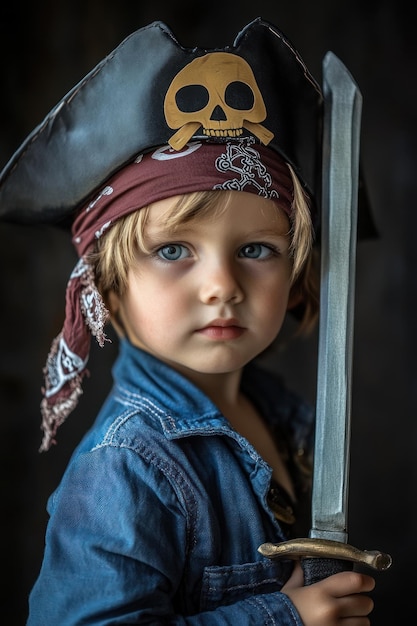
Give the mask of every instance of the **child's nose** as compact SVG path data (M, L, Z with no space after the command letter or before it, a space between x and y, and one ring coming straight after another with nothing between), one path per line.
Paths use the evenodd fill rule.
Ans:
M231 302L236 304L242 301L244 294L236 273L233 268L223 264L219 264L211 268L206 267L206 270L200 284L200 297L203 303L209 304L219 302Z

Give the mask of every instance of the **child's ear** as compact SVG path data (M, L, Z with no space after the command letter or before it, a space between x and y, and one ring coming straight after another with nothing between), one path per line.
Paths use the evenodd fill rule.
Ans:
M106 297L106 305L109 311L110 315L110 319L113 326L117 334L121 337L125 336L124 328L121 320L120 313L120 297L113 291L109 291Z
M115 292L111 290L106 295L106 305L109 311L112 316L116 314L120 307L120 300L119 296Z
M287 306L287 310L290 311L298 307L302 303L303 299L302 290L299 282L295 282L291 288L290 291Z

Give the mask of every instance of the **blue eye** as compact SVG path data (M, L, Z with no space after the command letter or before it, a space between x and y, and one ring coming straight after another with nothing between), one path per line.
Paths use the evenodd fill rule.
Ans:
M189 257L189 251L185 246L178 244L169 244L164 246L157 251L157 255L164 260L169 261L176 261L185 258Z
M273 254L273 250L268 246L258 243L250 243L242 247L239 252L239 257L243 257L253 259L263 259L268 257Z

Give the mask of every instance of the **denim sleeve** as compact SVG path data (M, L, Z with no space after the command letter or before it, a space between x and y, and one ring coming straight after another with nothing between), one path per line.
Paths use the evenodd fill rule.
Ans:
M58 489L50 499L48 506L50 517L47 530L44 558L39 576L30 595L28 626L78 626L82 624L106 626L119 624L238 625L268 624L283 626L303 626L298 613L286 595L278 592L254 595L231 604L189 616L180 615L175 608L175 596L184 579L184 572L187 567L187 547L192 541L186 511L177 488L161 468L144 460L132 449L107 446L75 457L69 466Z
M136 623L163 624L174 624L180 626L251 626L255 625L264 626L304 626L296 609L288 597L284 594L278 592L273 594L256 595L232 605L220 607L213 611L196 615L186 618L175 616L170 617L166 620L145 622L140 621Z

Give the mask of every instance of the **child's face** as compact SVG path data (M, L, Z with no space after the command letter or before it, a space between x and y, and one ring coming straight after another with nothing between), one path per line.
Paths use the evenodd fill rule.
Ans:
M204 373L224 373L238 370L267 347L277 336L286 312L290 288L291 262L289 255L289 219L272 202L250 193L232 192L230 202L224 210L211 218L197 218L181 225L173 232L167 229L165 217L178 198L171 198L157 202L151 206L145 232L145 241L151 253L138 252L136 264L129 270L127 291L120 299L114 296L112 310L117 309L126 332L131 342L191 376L193 372Z

